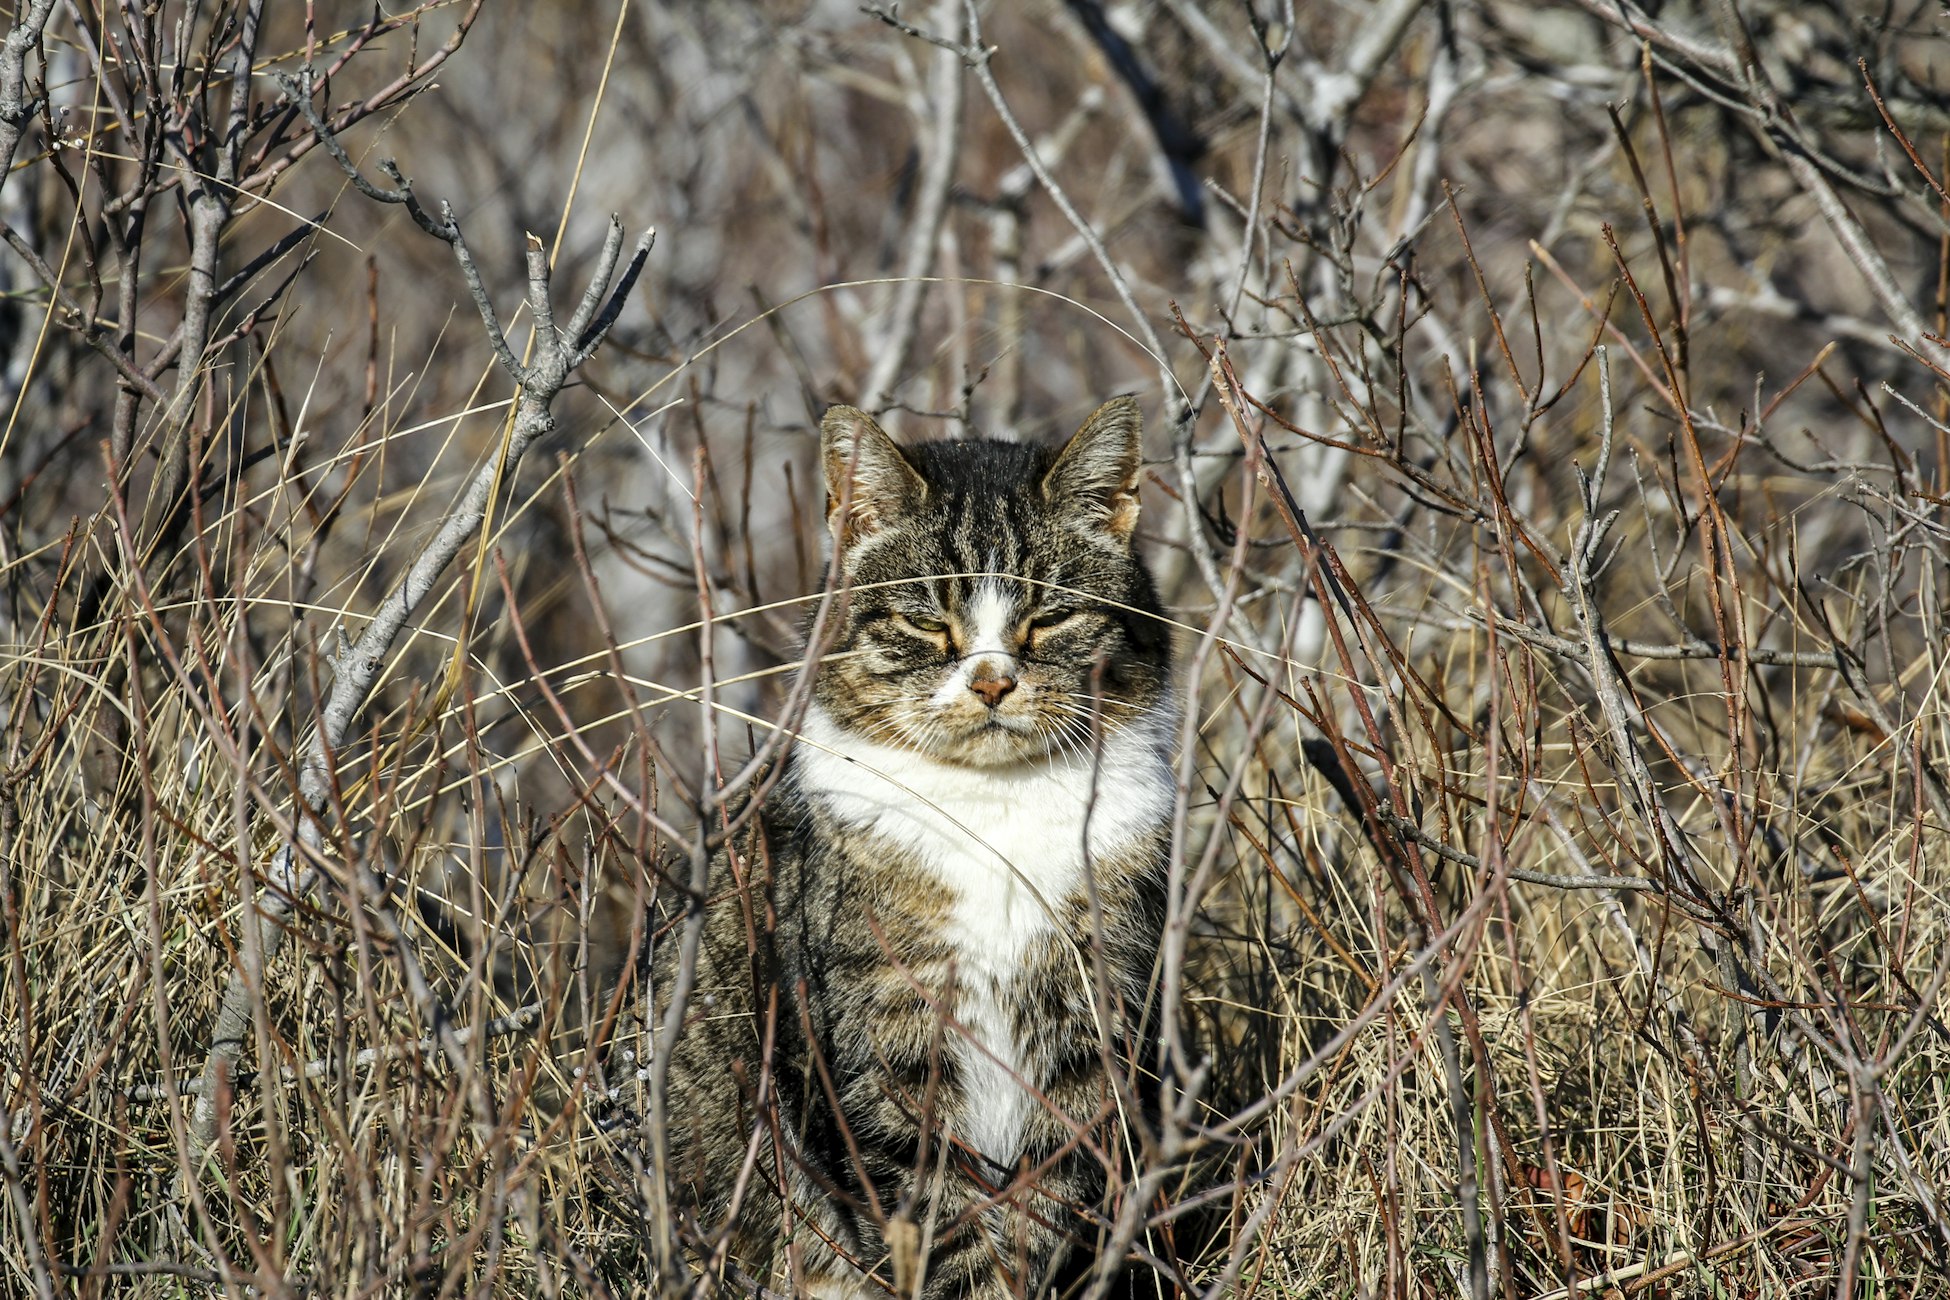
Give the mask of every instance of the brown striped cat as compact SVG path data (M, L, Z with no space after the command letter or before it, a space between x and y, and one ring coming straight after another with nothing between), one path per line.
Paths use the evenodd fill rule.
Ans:
M1088 1259L1101 1229L1106 1167L1124 1158L1116 1120L1135 1092L1112 1085L1142 1073L1145 1014L1159 938L1164 857L1174 799L1169 638L1150 576L1134 551L1142 420L1134 398L1104 404L1061 449L975 439L899 447L864 412L834 406L821 424L829 522L846 585L841 628L784 772L737 851L718 861L686 1025L670 1064L669 1182L702 1241L728 1227L726 1285L828 1296L996 1297L1046 1295L1062 1268ZM652 964L657 989L671 988L676 945L663 944Z

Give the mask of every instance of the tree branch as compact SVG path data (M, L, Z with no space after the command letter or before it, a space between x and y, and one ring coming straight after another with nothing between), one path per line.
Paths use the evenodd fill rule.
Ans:
M27 69L27 56L39 48L44 29L54 6L54 0L34 0L0 46L0 186L4 186L22 135L38 110L41 96L30 92Z
M449 243L481 311L491 346L521 384L509 432L499 454L479 467L426 546L416 555L351 648L335 658L333 680L298 772L297 844L287 844L275 858L265 890L244 925L256 924L255 943L244 943L245 960L231 973L212 1030L192 1119L192 1137L203 1147L212 1139L221 1084L241 1054L255 999L261 995L262 973L278 947L294 906L316 886L319 862L329 854L322 818L331 791L334 759L408 621L431 594L440 575L480 527L496 485L510 480L529 447L556 427L551 404L577 367L591 355L615 320L648 255L655 232L640 238L632 261L601 315L589 327L587 344L577 348L552 329L538 331L534 364L524 368L514 361L448 205L442 205L446 229L429 232ZM528 295L531 306L550 303L551 273L545 255L528 257ZM621 225L612 217L600 282L606 282L614 263L607 250L620 247ZM403 193L374 195L381 202L407 202Z
M931 119L917 114L917 130L929 129L923 155L922 174L891 304L874 351L874 361L860 398L868 409L877 409L889 401L905 370L928 287L927 278L934 265L958 162L963 102L964 54L949 45L938 45L933 58ZM937 15L951 31L955 26L959 0L939 0Z

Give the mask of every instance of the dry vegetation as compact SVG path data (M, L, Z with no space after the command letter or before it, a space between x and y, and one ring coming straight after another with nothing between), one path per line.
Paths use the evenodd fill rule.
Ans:
M1919 0L1241 2L918 4L871 14L844 3L286 5L19 3L0 60L2 432L0 436L0 1294L678 1294L673 1235L653 1177L657 1034L582 976L654 904L674 910L805 668L799 627L822 590L813 422L825 402L856 401L913 434L1051 436L1114 391L1142 391L1151 423L1145 532L1181 632L1187 709L1173 919L1159 973L1173 1104L1138 1131L1103 1226L1107 1257L1136 1258L1142 1293L1277 1297L1944 1296L1950 1267L1950 748L1944 584L1950 580L1950 121L1941 7ZM571 1073L592 1024L610 1051Z

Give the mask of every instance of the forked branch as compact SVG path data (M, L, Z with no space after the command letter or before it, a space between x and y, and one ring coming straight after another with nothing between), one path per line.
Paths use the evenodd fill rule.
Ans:
M404 204L421 228L451 246L500 364L520 387L499 453L480 466L433 535L379 605L358 640L334 658L334 678L299 766L294 840L277 854L240 950L241 959L224 991L197 1091L191 1135L206 1147L214 1133L220 1084L241 1054L264 971L280 942L292 909L314 888L327 848L323 815L332 789L335 758L406 624L434 590L439 577L480 527L497 486L510 479L527 449L556 426L551 404L579 366L591 357L617 319L647 261L655 231L642 235L618 278L623 229L612 217L601 258L566 332L554 328L551 304L552 274L546 254L532 237L527 256L527 302L538 326L528 364L515 357L448 203L436 222L414 198L412 188L390 160L381 166L397 183L387 190L367 182L294 81L281 79L323 144L361 192L379 202Z

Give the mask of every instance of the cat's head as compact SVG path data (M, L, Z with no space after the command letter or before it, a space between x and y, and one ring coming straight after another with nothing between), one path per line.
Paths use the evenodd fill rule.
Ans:
M1105 404L1060 448L986 440L940 441L899 448L870 417L853 407L833 406L821 422L829 526L850 591L843 626L816 685L818 701L837 724L864 737L951 763L992 768L1090 752L1093 710L1112 734L1163 708L1168 685L1170 642L1150 576L1132 546L1138 511L1141 417L1136 399L1122 396Z

